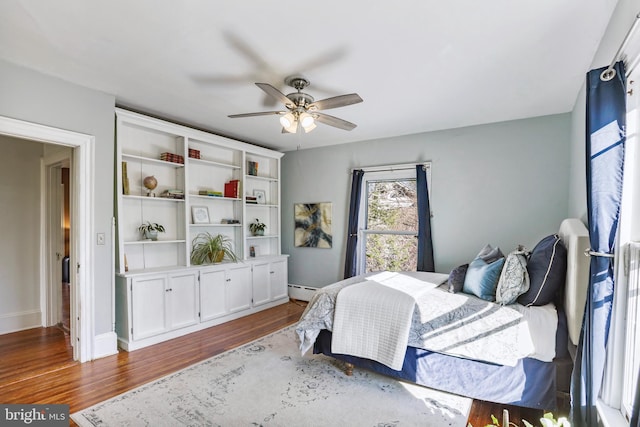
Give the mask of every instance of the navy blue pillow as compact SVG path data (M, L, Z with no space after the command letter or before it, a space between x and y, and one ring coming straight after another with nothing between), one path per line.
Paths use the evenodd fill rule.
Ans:
M540 306L545 305L555 300L556 295L564 288L566 276L567 262L567 250L557 233L544 238L536 245L531 254L527 264L527 269L530 281L530 285L529 290L518 298L518 303L527 306Z
M466 274L469 264L464 264L453 269L450 273L448 280L448 288L449 292L454 293L460 292L462 291Z

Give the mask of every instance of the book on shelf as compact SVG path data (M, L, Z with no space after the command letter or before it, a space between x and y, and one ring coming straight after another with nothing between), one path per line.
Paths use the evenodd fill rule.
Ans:
M256 196L251 196L247 195L246 197L245 195L245 200L247 204L258 204L258 201Z
M240 221L236 219L228 219L224 218L221 220L221 224L240 224Z
M247 164L247 173L248 175L257 176L258 174L258 162L248 161Z
M209 190L199 190L198 194L203 196L216 197L223 197L223 193L219 191Z
M162 153L161 154L160 159L164 161L182 164L184 164L184 158L183 156L168 152L164 152Z
M229 198L240 198L240 181L238 180L230 180L229 182L225 183L224 190L224 197Z
M123 194L125 195L129 195L130 193L130 188L128 176L127 171L127 162L122 162L122 176Z
M184 192L183 190L175 189L167 189L169 190L165 190L161 193L160 197L166 198L177 199L184 199Z
M196 149L193 149L189 148L188 150L188 154L190 158L198 159L202 158L200 156L200 151Z

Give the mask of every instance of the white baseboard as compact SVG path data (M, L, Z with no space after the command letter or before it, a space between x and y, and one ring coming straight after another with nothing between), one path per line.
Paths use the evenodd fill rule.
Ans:
M10 333L42 326L41 310L31 310L16 313L12 313L0 315L0 334Z
M101 334L94 337L94 348L93 355L92 359L96 359L116 354L118 353L118 345L117 334L114 332L108 332L110 333Z
M290 299L305 301L309 302L314 295L318 288L307 286L298 285L292 284L288 284L288 292Z

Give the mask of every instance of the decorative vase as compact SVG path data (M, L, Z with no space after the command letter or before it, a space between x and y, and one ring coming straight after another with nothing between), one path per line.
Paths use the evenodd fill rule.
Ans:
M223 251L219 251L214 254L214 258L213 262L216 263L221 263L224 257L224 253Z
M149 239L153 241L157 241L158 237L158 231L156 230L145 230L144 235L146 239Z

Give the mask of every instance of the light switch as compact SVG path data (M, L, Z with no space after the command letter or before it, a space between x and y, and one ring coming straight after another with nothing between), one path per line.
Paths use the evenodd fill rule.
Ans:
M105 245L105 233L98 233L97 236L97 244L100 245Z

